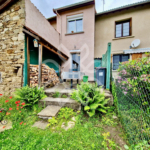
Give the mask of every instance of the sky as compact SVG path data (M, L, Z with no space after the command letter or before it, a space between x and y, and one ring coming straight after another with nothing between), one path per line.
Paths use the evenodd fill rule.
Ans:
M53 8L57 8L72 4L77 3L85 0L31 0L31 1L40 11L45 17L46 18L48 18L54 16L56 15L53 13ZM108 10L114 8L122 6L133 3L141 1L144 1L142 0L105 0L104 10ZM95 0L96 2L96 11L98 12L102 12L103 10L103 0Z

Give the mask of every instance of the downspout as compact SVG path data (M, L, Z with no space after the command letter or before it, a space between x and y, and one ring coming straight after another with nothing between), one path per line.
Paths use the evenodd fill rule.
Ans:
M61 35L59 39L60 44L61 43L62 35L62 18L57 11L56 9L56 14L61 18L61 22L60 26L61 24L61 29L60 33Z
M55 11L56 13L60 18L61 24L60 22L61 27L59 40L59 44L61 44L62 36L62 16L58 14L60 13L57 12L57 10ZM61 69L62 64L61 62L60 67L60 75L61 77L62 67Z

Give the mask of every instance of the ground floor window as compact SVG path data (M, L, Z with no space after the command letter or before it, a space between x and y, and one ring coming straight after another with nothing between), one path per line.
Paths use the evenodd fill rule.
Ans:
M113 55L113 70L117 70L119 68L119 64L120 62L124 62L129 60L129 54L121 54L117 55Z

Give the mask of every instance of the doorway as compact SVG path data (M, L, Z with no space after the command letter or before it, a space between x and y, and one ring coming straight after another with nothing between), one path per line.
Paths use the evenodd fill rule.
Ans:
M71 70L74 71L80 71L80 53L72 53L71 56L72 60L71 58Z

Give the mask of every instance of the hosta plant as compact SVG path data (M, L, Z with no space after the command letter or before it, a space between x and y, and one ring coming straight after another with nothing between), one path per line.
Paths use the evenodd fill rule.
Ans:
M38 101L47 97L44 92L44 89L43 88L33 87L26 86L19 89L16 89L15 94L15 99L19 100L23 102L25 102L25 107L33 107L34 105L34 104L38 103Z
M100 86L99 88L97 85L98 84L82 83L80 84L82 85L77 85L77 90L74 90L72 94L71 93L71 98L81 103L84 108L84 112L85 110L90 117L94 116L96 112L105 113L107 113L107 109L110 108L105 105L108 103L109 99L105 99L104 91L103 93Z

